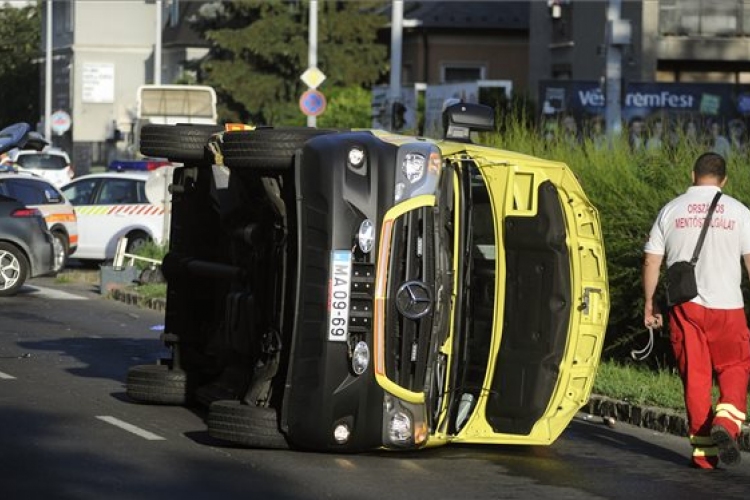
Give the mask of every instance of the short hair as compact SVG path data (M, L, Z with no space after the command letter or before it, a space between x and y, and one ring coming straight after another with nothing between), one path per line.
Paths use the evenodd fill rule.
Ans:
M726 163L724 158L720 154L713 152L708 152L700 155L696 160L693 169L696 178L710 176L718 178L721 182L726 176Z

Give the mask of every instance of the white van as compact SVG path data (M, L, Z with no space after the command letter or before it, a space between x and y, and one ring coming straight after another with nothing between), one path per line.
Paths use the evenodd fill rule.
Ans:
M165 211L164 206L150 203L146 195L146 182L153 174L148 172L136 171L91 174L79 177L61 188L62 192L75 208L78 220L79 239L77 250L70 256L75 259L105 261L114 258L119 239L124 236L128 238L127 252L131 253L149 241L162 245L165 238Z

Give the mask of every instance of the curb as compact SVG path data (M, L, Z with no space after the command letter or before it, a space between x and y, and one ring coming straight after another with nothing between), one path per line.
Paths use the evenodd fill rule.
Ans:
M165 311L166 307L166 299L162 298L143 298L138 293L119 287L110 288L108 295L109 298L128 304L157 311Z
M592 394L588 401L580 411L603 417L612 417L616 420L640 427L684 437L688 437L688 427L686 417L684 413L657 407L633 404L629 402ZM747 425L743 425L742 431L739 440L740 449L750 452L750 430Z

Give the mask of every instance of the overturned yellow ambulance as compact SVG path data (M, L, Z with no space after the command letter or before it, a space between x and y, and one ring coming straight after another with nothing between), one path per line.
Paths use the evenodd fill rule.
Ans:
M609 309L606 263L599 216L566 164L473 144L472 132L494 130L492 109L458 103L445 111L446 139L437 141L376 130L340 130L285 128L222 131L216 128L186 125L143 127L142 153L183 163L175 172L170 248L162 268L169 284L164 339L173 355L156 365L136 365L128 372L127 393L138 403L208 404L207 431L216 438L245 446L351 452L379 449L413 449L457 442L547 445L555 441L590 395L601 352Z

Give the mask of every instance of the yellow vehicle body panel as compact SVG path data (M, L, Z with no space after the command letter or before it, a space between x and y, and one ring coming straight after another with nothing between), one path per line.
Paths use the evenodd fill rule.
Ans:
M439 425L430 435L427 446L438 446L449 442L466 443L548 445L555 441L589 398L598 366L608 318L609 304L605 256L598 213L588 200L572 172L564 164L506 151L467 144L439 143L442 153L448 160L469 156L480 169L489 191L495 227L496 271L495 307L490 358L482 392L469 419L456 435L449 435L443 430L445 426ZM537 209L535 194L540 184L547 180L552 181L558 190L567 228L567 245L569 249L573 304L566 344L556 387L545 412L528 435L496 433L484 417L490 386L503 334L502 327L504 312L505 281L501 277L506 275L503 240L504 218L510 216L533 216ZM449 354L449 340L444 351Z

